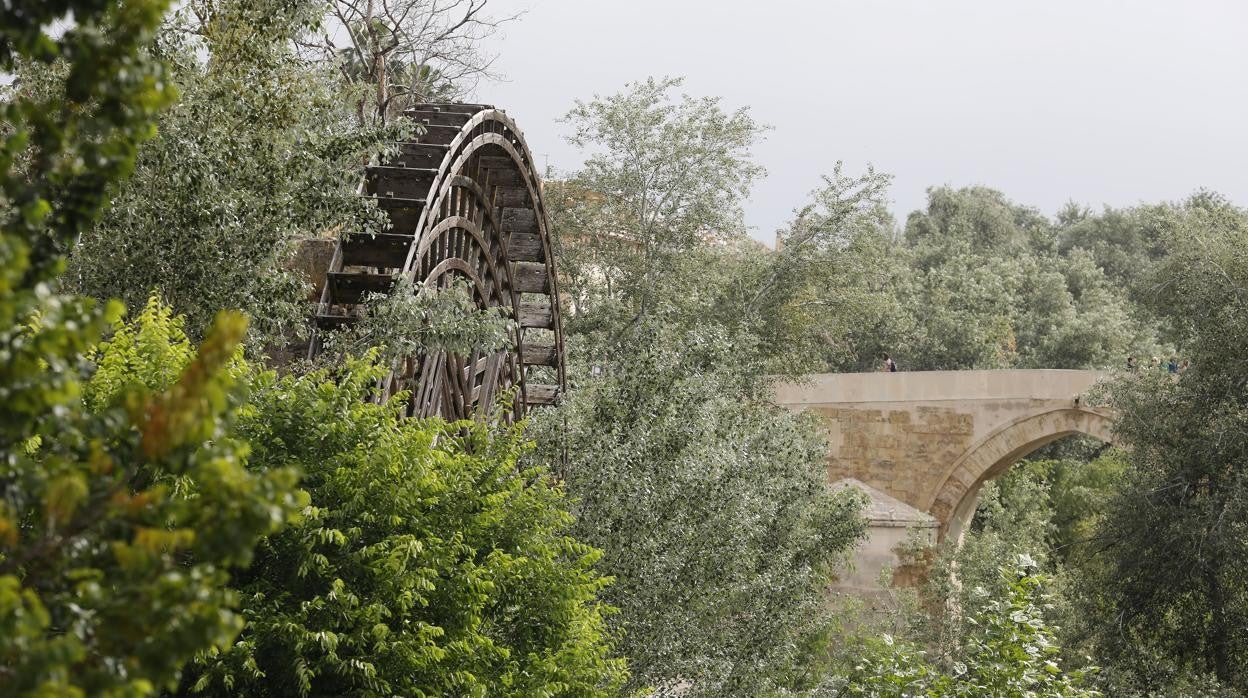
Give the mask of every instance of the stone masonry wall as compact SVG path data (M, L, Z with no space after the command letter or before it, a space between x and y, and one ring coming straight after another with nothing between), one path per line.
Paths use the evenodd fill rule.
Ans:
M922 509L925 498L937 487L946 467L971 447L974 430L974 418L971 413L943 407L923 406L907 409L858 409L839 407L816 407L812 410L822 417L829 439L828 475L830 483L850 476L883 491L910 505Z

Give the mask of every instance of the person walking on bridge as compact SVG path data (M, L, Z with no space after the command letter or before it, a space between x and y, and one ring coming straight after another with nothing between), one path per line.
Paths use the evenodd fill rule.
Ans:
M884 360L883 369L888 372L897 372L898 368L896 362L892 358L889 353L884 353L883 356Z

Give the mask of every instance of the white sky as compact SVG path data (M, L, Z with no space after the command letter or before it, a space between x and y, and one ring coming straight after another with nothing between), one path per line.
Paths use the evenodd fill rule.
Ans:
M527 9L527 14L493 41L506 81L481 84L475 98L505 108L521 125L539 161L565 171L580 164L576 152L561 137L566 128L555 121L579 99L617 92L625 83L650 76L685 76L687 93L724 96L726 107L751 106L756 119L775 127L754 152L770 174L756 188L745 212L754 236L768 243L838 158L854 173L869 163L895 176L892 194L897 218L924 205L927 186L985 184L1052 215L1068 199L1096 206L1179 199L1203 186L1248 206L1248 39L1248 2L1241 0L780 0L491 0L497 14Z

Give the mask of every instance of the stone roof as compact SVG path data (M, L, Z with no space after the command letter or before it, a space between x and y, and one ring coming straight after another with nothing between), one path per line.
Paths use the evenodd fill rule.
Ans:
M939 526L939 522L932 516L854 478L845 478L830 485L834 491L849 487L853 487L868 495L869 503L863 513L864 517L873 525L882 526L933 528Z

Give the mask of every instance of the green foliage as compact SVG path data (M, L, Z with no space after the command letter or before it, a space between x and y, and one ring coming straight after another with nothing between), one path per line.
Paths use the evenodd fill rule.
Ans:
M749 148L765 129L753 121L746 109L725 113L716 98L694 98L686 95L674 104L669 92L683 83L682 79L650 80L631 84L619 94L579 103L564 118L574 131L568 141L591 152L575 181L602 196L609 209L617 212L627 228L618 232L640 246L650 262L655 256L692 247L709 236L725 236L739 230L739 203L762 170L750 161Z
M194 0L164 27L155 50L172 68L166 79L176 84L182 96L159 120L158 135L139 151L134 176L114 191L112 207L96 225L85 231L71 258L68 279L73 289L96 298L120 298L132 306L141 305L152 288L186 320L189 335L199 337L219 308L239 308L253 319L248 342L251 347L283 342L306 327L307 307L305 281L287 265L295 238L334 235L338 230L379 231L385 226L381 213L356 194L362 164L385 147L385 138L402 133L398 126L381 132L354 127L331 67L301 59L292 43L318 24L326 5L319 0Z
M271 372L258 375L253 383L250 404L237 423L238 434L255 444L251 464L261 470L295 464L303 469L311 502L291 526L265 540L249 569L233 577L248 624L236 644L203 655L182 691L215 695L611 696L625 677L623 660L613 659L604 619L612 610L596 598L609 581L593 569L602 553L567 536L570 521L560 489L542 469L516 469L524 447L519 426L495 434L481 424L404 420L401 397L383 406L365 401L383 370L371 362L348 361L332 380L326 372L280 378Z
M243 468L246 449L223 433L233 393L226 365L247 325L239 315L222 314L197 354L184 346L159 365L135 364L136 380L123 390L105 380L87 389L94 411L82 399L87 353L122 310L115 302L101 308L84 299L56 294L51 287L64 264L63 253L96 218L115 184L130 171L138 142L151 135L151 119L173 96L159 69L142 51L165 7L164 1L9 3L0 12L0 67L7 72L28 61L62 66L41 94L13 92L2 107L6 128L0 154L0 429L0 683L8 695L150 695L176 680L181 665L199 650L229 641L242 622L228 610L233 596L221 586L230 567L246 563L256 540L278 524L292 504L289 472L251 475ZM75 22L56 39L47 28L71 11ZM139 356L161 353L144 338L138 338ZM164 387L138 385L148 378ZM115 363L105 347L103 363Z
M929 569L919 594L922 603L910 614L900 634L923 645L942 658L967 652L974 616L985 611L985 604L1008 595L1008 578L1001 574L1002 560L1016 560L1023 556L1047 570L1054 570L1049 554L1055 513L1045 469L1039 464L1023 463L981 489L974 519L959 541L950 541L929 552Z
M1156 352L1156 332L1147 313L1137 312L1124 289L1117 288L1098 266L1097 256L1077 246L1059 247L1061 228L1032 209L1017 206L992 189L930 189L928 209L910 214L903 237L895 236L891 219L882 211L887 180L871 173L857 179L844 176L839 168L816 195L816 205L802 211L780 238L781 247L766 265L774 269L763 276L745 275L744 288L778 288L785 292L759 305L774 326L791 328L771 335L784 342L802 338L803 354L818 357L816 364L797 367L803 370L878 370L882 353L889 352L905 370L941 370L1014 367L1075 368L1120 366L1128 353Z
M1243 386L1248 367L1248 262L1242 252L1248 241L1248 214L1210 197L1197 197L1175 213L1173 225L1164 233L1168 255L1152 268L1150 308L1165 321L1192 367L1175 378L1150 371L1121 377L1108 393L1119 414L1115 431L1131 448L1126 476L1110 501L1097 533L1102 543L1097 562L1083 570L1085 632L1098 656L1126 682L1147 686L1166 686L1187 676L1214 675L1225 687L1248 691L1248 623L1248 550L1248 479L1242 466L1248 456L1248 403ZM1113 614L1113 626L1092 621Z
M731 339L715 326L683 328L679 335L658 319L642 324L639 339L607 365L606 375L571 394L561 409L540 416L542 442L567 449L566 485L575 499L573 536L605 550L601 569L617 579L604 596L621 610L615 621L624 631L620 649L630 660L634 687L672 688L687 681L691 695L755 696L778 680L804 642L819 631L827 620L819 591L831 570L865 530L856 512L862 503L847 493L832 495L825 485L825 443L810 423L767 404L750 386L751 376L736 373Z
M193 357L194 351L184 331L184 319L180 316L174 316L171 308L163 304L156 296L152 296L143 310L133 322L120 325L94 352L95 370L85 388L84 397L87 404L93 411L101 412L133 386L145 386L153 390L166 390L174 383Z
M942 657L963 652L969 616L981 611L984 602L1008 592L999 573L1000 562L1026 555L1050 576L1053 601L1048 617L1063 627L1082 625L1070 586L1078 583L1078 575L1073 576L1068 566L1094 565L1099 542L1095 532L1105 506L1126 467L1123 454L1089 438L1086 443L1077 442L1044 449L1048 454L1066 456L1055 460L1024 460L995 480L985 484L979 494L975 516L959 545L941 545L932 557L926 581L920 591L922 603L908 613L899 633L927 646ZM1064 643L1073 644L1070 661L1085 662L1087 657L1072 650L1087 650L1075 632L1064 635ZM1093 454L1083 458L1075 457L1081 453Z
M172 97L162 84L160 68L139 56L139 49L162 12L164 2L131 2L107 11L90 2L7 6L0 13L0 69L11 70L24 61L65 61L66 74L44 98L12 94L0 110L6 128L0 154L0 215L4 224L0 245L0 425L0 447L6 454L33 436L54 407L76 399L79 357L121 311L115 304L100 308L79 298L52 295L46 285L62 271L64 250L97 215L106 201L108 185L129 173L138 142L150 135L150 117ZM72 9L80 11L79 24L56 40L45 32L46 26Z
M1020 206L1009 201L998 191L981 187L953 190L946 186L928 189L928 205L926 210L913 212L906 222L905 236L911 247L918 251L921 265L924 269L932 269L959 255L973 253L994 252L1002 256L1013 256L1032 251L1045 251L1053 237L1052 224L1035 209Z
M1093 554L1097 545L1096 530L1109 499L1125 473L1127 466L1127 456L1122 450L1110 449L1085 462L1067 459L1029 464L1029 468L1038 469L1049 485L1049 499L1053 511L1051 536L1049 546L1056 561L1078 562Z
M864 657L853 668L836 695L900 698L908 696L990 696L1028 698L1070 698L1099 696L1098 692L1084 687L1085 672L1065 672L1058 664L1059 649L1055 644L1053 631L1044 620L1043 578L1034 572L1032 561L1024 556L1016 567L1000 569L1004 593L995 597L981 588L976 592L987 599L968 620L969 631L961 652L942 661L943 669L935 667L923 654L885 635L884 642L869 647Z
M638 321L656 311L661 298L671 299L677 294L663 293L663 286L684 276L678 272L686 255L713 240L734 241L742 236L740 204L763 169L751 162L749 148L765 130L743 109L725 113L717 99L684 96L677 102L669 93L682 83L681 79L649 80L628 85L621 93L580 103L564 117L572 130L569 142L589 152L583 168L572 176L569 184L555 193L554 226L558 234L556 243L576 314L597 309L599 316L619 314L607 339L612 343L635 331Z
M248 448L226 432L234 380L228 368L246 323L240 317L223 314L196 353L166 309L151 303L136 326L125 326L97 351L100 369L83 390L93 414L81 409L58 425L60 432L39 434L0 478L7 484L0 519L0 629L0 666L13 674L15 692L147 695L176 681L181 665L199 650L227 645L243 624L232 608L236 596L225 588L228 568L247 564L258 538L276 528L297 506L291 471L281 468L258 474L245 470Z
M417 287L403 276L387 294L371 293L365 300L366 314L358 323L346 329L330 334L324 338L324 354L334 361L344 355L360 355L372 348L379 348L381 361L388 364L403 357L414 356L429 350L441 350L464 356L470 355L473 350L496 351L509 345L513 321L501 314L499 309L483 309L478 306L467 284L460 282L443 289Z
M0 156L6 239L2 247L6 281L0 289L17 291L53 277L61 271L64 251L97 216L107 201L109 185L126 177L132 169L135 150L141 141L151 136L151 119L173 96L158 65L140 53L166 6L162 0L135 0L115 4L89 0L60 0L48 3L6 4L0 15L0 69L10 71L29 62L49 64L60 60L66 70L47 95L18 95L6 100L0 113L7 127ZM74 11L77 24L56 39L47 33L49 25Z
M1164 231L1173 215L1173 209L1165 205L1144 206L1134 209L1117 210L1106 207L1098 216L1071 204L1057 215L1061 227L1059 247L1064 254L1079 249L1088 252L1110 280L1119 286L1138 292L1145 290L1140 287L1154 263L1165 256Z
M769 311L800 295L801 285L762 258L744 238L739 206L761 170L750 159L749 148L762 131L745 110L726 113L716 99L670 98L679 80L648 80L615 95L580 104L568 114L573 143L590 151L584 169L548 189L562 288L570 297L566 342L575 386L559 409L535 417L543 456L564 473L577 518L572 535L604 550L602 569L617 579L604 595L621 612L612 622L623 631L621 650L630 660L632 690L687 691L689 695L744 696L805 687L812 672L807 665L831 621L820 592L835 566L864 531L855 498L826 491L825 444L812 421L796 418L768 403L767 374L772 366L792 367L801 348L772 340L805 332L799 307L789 313L796 319L772 322ZM854 200L836 214L858 221L871 215L881 179L872 176L845 185Z
M827 682L836 688L835 692L828 690L827 694L878 698L907 698L927 695L930 687L940 675L936 669L926 662L923 651L900 643L890 635L885 634L879 639L866 642L861 649L861 657L857 660L848 676Z
M838 162L832 175L824 177L824 187L815 194L815 202L799 212L791 228L778 236L775 254L762 254L748 248L734 257L724 289L712 305L726 324L743 326L760 338L759 347L771 372L791 374L823 370L829 361L844 362L859 358L853 353L857 343L875 343L867 352L869 361L880 355L881 330L897 321L899 312L895 291L897 276L905 271L889 253L893 222L886 208L885 194L890 179L869 169L863 176L847 176Z
M958 554L943 556L928 592L931 599L958 601L952 608L975 609L965 589L979 584L1003 555L1052 549L1036 558L1054 570L1058 600L1051 616L1062 620L1069 662L1083 662L1088 654L1105 667L1095 681L1112 695L1231 695L1243 690L1245 587L1241 504L1246 494L1233 463L1243 458L1235 435L1242 431L1243 320L1243 292L1248 276L1240 259L1248 217L1214 197L1200 194L1181 206L1148 207L1122 214L1106 212L1115 227L1126 217L1154 227L1140 232L1164 250L1126 250L1140 266L1129 281L1139 316L1153 318L1194 366L1176 378L1154 370L1121 376L1106 396L1119 411L1118 434L1131 450L1079 453L1079 449L1059 449L1056 460L1024 463L984 490L975 522ZM927 612L918 625L919 636L945 652L957 647L962 628L959 613ZM1067 258L1088 265L1089 253L1072 246ZM1091 226L1089 216L1070 225Z
M960 190L930 189L928 210L910 215L905 234L919 271L907 303L921 328L918 335L897 350L916 369L994 368L1005 367L1077 368L1119 365L1146 332L1133 318L1125 293L1114 289L1091 256L1077 249L1064 256L1057 254L1055 225L1034 210L1012 204L996 191L978 188Z

